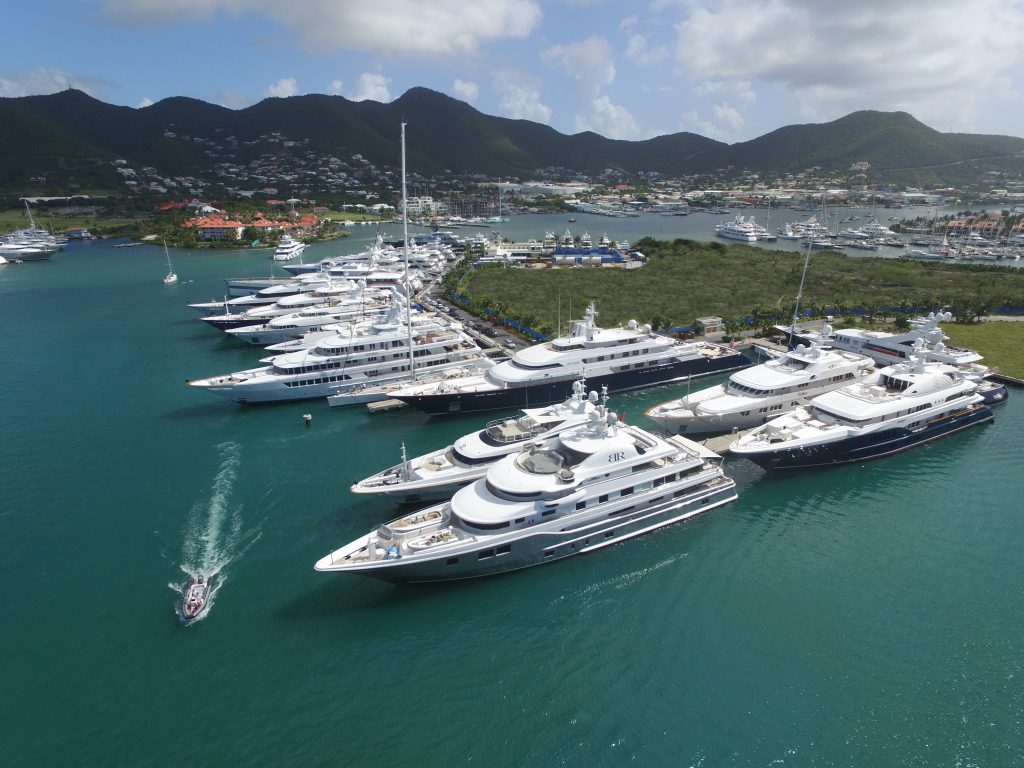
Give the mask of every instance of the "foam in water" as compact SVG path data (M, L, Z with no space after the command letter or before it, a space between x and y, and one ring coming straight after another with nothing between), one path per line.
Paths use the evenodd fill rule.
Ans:
M238 443L226 442L216 446L220 457L220 467L213 481L209 498L193 504L187 517L182 548L181 571L189 576L189 580L202 576L212 583L206 609L198 616L197 621L210 613L217 594L227 580L227 565L243 554L259 537L259 533L245 535L243 531L240 505L232 508L230 502L242 454ZM183 584L171 583L167 586L183 596L188 583ZM180 600L176 608L181 613Z

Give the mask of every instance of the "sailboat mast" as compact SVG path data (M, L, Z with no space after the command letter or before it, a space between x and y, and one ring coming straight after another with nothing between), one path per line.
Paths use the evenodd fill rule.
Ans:
M414 357L411 322L411 298L409 280L409 250L408 213L406 183L406 143L405 134L406 122L401 122L401 150L402 184L403 234L404 278L406 309L407 341L408 345L410 378L415 378Z
M808 237L805 259L798 292L796 298L790 332L790 344L792 345L793 334L795 334L800 302L804 285L805 278L808 266L811 249L811 243Z

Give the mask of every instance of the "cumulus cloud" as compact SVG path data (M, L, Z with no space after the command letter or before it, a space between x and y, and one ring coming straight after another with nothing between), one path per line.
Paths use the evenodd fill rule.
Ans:
M668 58L670 52L666 46L650 44L646 36L639 33L634 33L629 36L625 53L626 58L640 65L651 65L659 63Z
M327 93L331 95L342 95L344 86L343 81L339 80L334 80L330 82L327 88Z
M685 113L679 125L680 130L693 132L717 140L732 143L742 140L746 121L741 111L725 103L721 103L711 106L711 119L702 118L700 114L695 111Z
M501 115L514 119L525 119L546 124L551 121L552 109L540 101L540 90L538 84L529 76L518 72L500 71L495 74L495 91L500 94L498 106Z
M0 97L18 97L30 95L42 95L55 93L72 88L77 89L96 97L100 87L111 84L107 81L97 78L72 74L57 68L40 67L29 71L7 74L0 78Z
M751 83L747 81L738 81L726 83L721 81L706 81L699 84L694 91L700 96L719 95L724 93L745 107L756 103L757 97Z
M613 104L608 96L600 96L592 101L592 114L588 117L576 116L575 120L576 132L590 130L606 137L615 139L636 140L644 137L636 120L627 108Z
M541 52L542 61L557 66L572 77L594 91L595 95L599 89L612 83L615 77L615 68L613 58L613 50L608 40L601 36L592 36L582 41L561 45L554 45Z
M385 103L391 101L389 86L391 79L379 73L362 73L359 78L355 90L351 96L352 101L361 101L370 100Z
M265 90L265 95L269 97L288 97L298 95L298 85L295 77L287 77L280 79L277 83L269 85Z
M868 0L847 4L824 4L803 0L772 0L758 4L734 0L723 0L712 7L695 9L677 25L677 61L684 70L697 77L766 83L792 95L806 120L829 120L858 109L905 110L934 125L967 124L976 101L998 96L1008 72L1024 60L1020 39L1024 36L1024 0L975 0L968 9L953 0L894 3L883 0Z
M219 14L255 14L272 19L291 29L307 48L320 51L340 49L371 51L378 54L447 56L475 53L485 44L511 38L526 38L534 31L542 16L538 0L475 0L471 5L459 0L381 0L375 3L341 2L334 0L305 0L300 3L282 3L278 0L106 0L104 7L110 18L122 24L153 25L186 20L190 22L211 20Z
M477 83L470 81L469 82L456 79L453 85L453 92L461 99L470 103L474 102L479 97L479 89Z
M229 109L243 109L253 104L253 100L249 95L229 89L222 89L217 94L215 98L215 102Z

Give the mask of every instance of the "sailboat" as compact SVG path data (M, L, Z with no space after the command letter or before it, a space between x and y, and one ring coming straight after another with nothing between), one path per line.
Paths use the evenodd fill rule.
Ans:
M165 239L163 242L167 264L168 272L163 279L163 283L166 285L170 285L177 282L178 278L172 267Z

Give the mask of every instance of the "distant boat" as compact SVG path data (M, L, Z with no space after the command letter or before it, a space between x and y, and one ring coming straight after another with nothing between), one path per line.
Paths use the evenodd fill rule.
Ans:
M276 261L288 261L299 255L305 247L305 244L298 240L293 239L289 235L285 234L281 239L279 245L274 254L273 259Z
M163 241L168 270L168 272L163 279L163 283L166 285L170 285L177 282L178 278L172 268L166 241Z

